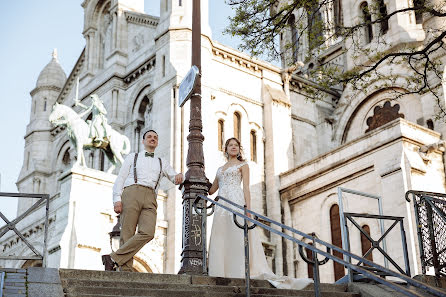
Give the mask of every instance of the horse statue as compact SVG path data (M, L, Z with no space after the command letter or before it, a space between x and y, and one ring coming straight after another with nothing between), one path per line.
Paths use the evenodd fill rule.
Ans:
M106 137L98 140L98 139L90 134L92 122L88 121L88 123L82 119L82 117L69 107L56 102L50 115L49 120L53 125L66 127L68 136L75 148L77 153L77 162L73 165L86 166L86 163L83 149L102 149L112 165L108 170L107 173L111 173L115 168L118 161L122 164L124 160L122 155L130 153L130 142L127 137L112 129L110 125L106 124Z

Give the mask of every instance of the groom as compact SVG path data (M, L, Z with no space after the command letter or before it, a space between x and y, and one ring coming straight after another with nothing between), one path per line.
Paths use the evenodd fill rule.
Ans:
M117 214L121 214L121 226L120 248L109 255L102 255L102 261L105 266L105 270L115 270L119 266L121 271L133 271L133 257L143 246L154 238L156 224L157 208L157 203L156 199L159 182L162 176L165 176L174 183L178 185L183 181L183 174L175 171L164 158L161 158L153 153L158 145L158 134L153 130L148 130L143 133L143 143L145 150L139 153L132 153L127 156L121 168L113 188L113 194L114 210ZM135 235L136 227L139 228Z

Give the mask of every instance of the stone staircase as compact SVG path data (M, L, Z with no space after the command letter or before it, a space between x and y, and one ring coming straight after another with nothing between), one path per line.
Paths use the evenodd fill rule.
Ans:
M25 297L27 293L26 283L27 279L27 271L24 269L19 269L1 268L0 273L4 273L3 286L1 291L4 297L12 296L17 297L21 296Z
M169 297L172 296L191 297L195 296L200 297L210 296L215 297L240 297L245 296L245 284L244 279L232 279L201 276L158 274L154 274L123 272L114 272L60 269L59 274L65 297L91 297L136 296ZM313 284L308 286L302 290L291 290L275 289L267 281L255 280L251 280L251 297L307 296L309 297L314 296ZM360 293L348 292L348 285L321 284L322 297L360 297Z

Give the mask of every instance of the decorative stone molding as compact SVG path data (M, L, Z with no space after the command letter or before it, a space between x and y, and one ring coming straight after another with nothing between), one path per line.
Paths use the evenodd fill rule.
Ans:
M257 72L261 70L260 69L259 66L251 61L224 51L214 48L213 47L212 51L215 57L219 57L223 59L231 62L237 65L237 67L245 68L245 69L253 72Z
M245 101L256 105L263 106L263 103L259 102L255 100L244 96L226 89L220 88L219 87L218 91L225 93L232 96L236 97Z
M127 22L130 23L147 26L151 27L156 28L159 23L159 17L156 17L148 15L132 12L126 11L125 13L125 17Z
M53 128L50 132L52 136L55 136L66 129L65 127L61 126L57 126Z
M123 78L124 82L128 84L132 82L138 78L140 76L146 72L150 71L150 70L154 69L154 68L156 64L156 57L152 56L139 66Z
M41 222L41 223L34 226L30 228L25 231L21 232L24 237L28 238L36 234L43 232L45 224L45 222ZM15 246L23 242L21 238L19 236L15 236L3 245L1 250L4 253L8 250L12 249ZM55 217L51 217L48 221L48 227L54 222L55 222L56 218Z
M274 88L270 86L267 84L265 84L265 86L273 102L279 105L282 105L288 108L292 107L291 106L291 104L290 100L283 90Z
M316 123L308 119L298 116L294 114L291 115L291 116L293 120L294 120L306 123L314 127L318 126L317 125Z
M136 52L139 51L144 43L144 35L142 33L138 33L140 34L135 35L132 40L132 46L133 44L132 52Z
M49 249L48 254L50 254L50 255L60 250L61 250L61 249L60 245L57 245L56 247Z
M59 92L63 89L60 88L55 86L39 86L41 87L37 87L33 89L30 93L31 96L35 96L33 95L40 91L47 90Z
M368 129L365 131L366 133L375 129L387 123L392 121L397 118L404 118L404 114L399 113L400 105L396 104L392 107L390 101L386 101L382 107L378 106L375 107L373 116L367 118L367 121Z
M91 246L87 245L79 244L76 246L79 248L85 249L89 249L92 250L96 252L100 252L101 250L101 248Z
M425 163L427 163L431 161L431 160L428 155L433 152L435 151L439 151L443 153L444 153L446 149L446 144L444 140L429 145L425 145L420 147L418 152L421 157Z

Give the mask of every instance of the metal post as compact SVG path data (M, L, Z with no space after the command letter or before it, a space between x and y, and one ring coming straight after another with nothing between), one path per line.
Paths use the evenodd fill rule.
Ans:
M45 215L45 224L44 239L44 243L42 257L43 257L42 261L42 265L43 267L47 267L47 258L48 254L47 243L48 232L49 216L49 204L50 202L49 195L46 195L46 201L45 208L46 206Z
M341 229L341 233L343 244L342 248L346 250L346 246L344 244L344 240L346 240L345 234L346 234L344 227L348 226L345 224L343 216L344 210L342 198L342 193L344 192L360 196L374 199L378 200L379 215L383 216L382 197L380 196L370 194L354 190L338 187L338 198L340 218ZM381 234L384 234L384 222L381 220L379 220L380 226ZM384 252L387 252L386 242L384 238L382 242ZM384 257L384 266L388 269L388 260ZM348 260L344 255L344 261Z
M248 227L248 223L246 219L244 219L244 229L243 227L244 233L244 239L245 259L245 275L246 287L245 291L246 293L246 297L250 297L250 276L249 259L250 255L249 254L249 244ZM248 214L246 205L244 205L244 215L247 216Z
M404 260L406 268L406 272L407 276L411 276L409 260L408 254L407 243L406 234L404 228L403 220L401 218L400 223L401 236L402 238L403 250Z
M320 283L319 266L319 262L317 257L317 253L315 250L313 253L312 251L313 259L313 277L314 285L315 297L319 297L321 296L320 289ZM316 247L316 242L315 244L314 236L313 238L313 246Z
M382 200L380 196L378 199L379 215L382 216L383 216L383 211ZM382 236L384 233L384 222L381 218L379 221L380 225L381 233ZM382 241L383 250L386 252L387 252L387 247L385 237ZM389 266L387 258L384 258L384 266L387 268L389 268Z
M207 255L206 242L207 218L207 208L205 207L201 210L202 230L202 247L203 253L202 251L203 267L203 274L206 275L208 274L207 267ZM203 203L206 207L206 201L203 201Z
M345 226L344 224L345 229L346 241L346 248L349 252L350 250L349 234L347 226L347 222L344 217ZM348 277L349 283L353 283L354 279L353 276L353 272L349 265L348 269ZM351 258L350 256L345 256L343 257L347 259L346 261L350 264L352 263Z
M427 219L429 231L429 238L431 246L432 254L432 262L434 267L436 284L438 287L439 283L440 269L440 265L437 250L437 246L434 233L433 216L432 206L431 205L429 200L426 199Z
M340 187L338 187L338 199L339 209L340 223L341 229L342 245L342 249L347 250L346 241L347 243L346 225L344 214L343 200L342 191L343 189ZM347 261L347 257L344 255L343 257L344 261Z
M422 267L422 274L426 274L426 257L424 248L423 243L423 239L420 218L420 211L417 200L417 197L414 193L413 195L414 209L415 213L415 217L417 229L418 243L420 251L420 255Z
M188 142L188 150L186 162L188 169L185 175L185 180L183 184L183 237L181 265L179 273L198 274L203 274L203 267L202 228L202 217L193 211L193 203L196 197L201 194L206 195L207 193L209 182L204 173L204 162L203 145L204 137L202 133L201 104L201 31L200 0L193 0L192 27L192 65L195 65L200 71L195 87L190 100L190 116Z

